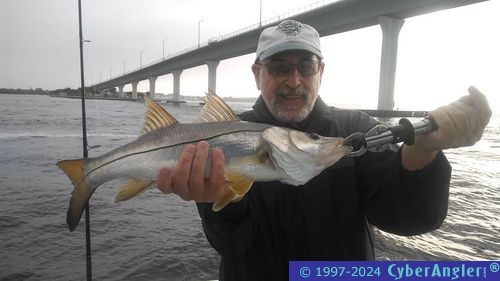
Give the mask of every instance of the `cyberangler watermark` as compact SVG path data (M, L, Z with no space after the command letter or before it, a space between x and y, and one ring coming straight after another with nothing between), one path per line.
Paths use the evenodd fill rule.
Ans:
M357 280L392 281L415 281L426 280L436 281L473 280L500 280L500 261L368 261L357 262L309 261L291 261L289 264L289 280L295 281L302 280L314 281L315 280L325 280L346 281Z
M437 262L431 265L426 264L421 266L420 263L406 263L404 266L395 264L390 264L387 269L388 275L394 278L394 280L422 278L424 280L428 280L434 278L444 278L454 280L461 278L481 278L479 277L487 278L487 267L483 265L481 266L468 265L464 263L457 265L444 265Z

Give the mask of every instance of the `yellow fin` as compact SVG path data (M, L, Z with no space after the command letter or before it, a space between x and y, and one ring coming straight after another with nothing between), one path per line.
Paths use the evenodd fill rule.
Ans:
M157 129L167 127L179 122L162 107L152 99L146 95L144 96L146 108L145 119L144 125L142 130L142 134L148 133Z
M71 232L76 228L81 217L86 204L93 193L93 189L87 182L84 178L85 175L84 170L85 159L78 159L74 160L63 160L58 162L57 166L63 170L73 183L74 188L67 213L67 217L66 220L68 227Z
M230 107L218 96L214 93L210 91L210 92L206 94L205 99L205 104L195 122L199 123L204 122L217 122L232 121L236 121L240 120Z
M229 188L232 192L226 194L219 200L213 204L212 209L215 212L220 210L232 201L240 197L242 197L248 192L251 187L253 183L253 179L249 177L239 174L230 172L225 174L225 177L229 184Z
M215 212L219 211L232 201L238 198L239 196L233 193L230 192L226 194L218 201L213 203L212 208L213 211Z
M155 182L153 181L149 182L145 182L137 180L129 180L123 185L117 193L114 201L115 203L128 200L139 194L143 192Z

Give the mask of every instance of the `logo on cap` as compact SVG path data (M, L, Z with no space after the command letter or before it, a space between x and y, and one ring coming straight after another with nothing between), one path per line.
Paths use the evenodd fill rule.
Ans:
M276 31L277 31L286 35L287 36L296 36L300 34L304 28L301 23L292 20L288 20L281 23L276 27Z

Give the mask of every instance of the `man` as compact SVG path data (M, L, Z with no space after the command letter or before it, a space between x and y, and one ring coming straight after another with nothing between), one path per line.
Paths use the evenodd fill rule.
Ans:
M289 260L374 260L372 224L385 231L401 235L414 235L431 231L439 227L446 217L451 168L441 149L471 145L479 140L491 114L487 101L477 89L469 88L470 94L447 106L442 107L430 113L439 127L437 131L417 138L415 144L378 153L368 152L357 158L345 157L301 187L294 187L278 182L255 182L248 194L216 213L211 210L212 203L228 192L224 184L224 155L220 149L214 149L211 158L213 168L210 178L204 177L205 163L209 156L209 148L206 142L186 146L175 169L162 169L157 180L160 190L167 193L177 193L182 199L196 201L208 241L222 256L219 280L287 280ZM255 62L251 67L261 95L251 111L240 114L242 120L272 124L327 136L346 137L355 132L366 132L377 124L375 120L361 112L344 110L328 107L318 96L324 65L317 31L310 26L294 21L286 21L276 26L265 29L259 38Z

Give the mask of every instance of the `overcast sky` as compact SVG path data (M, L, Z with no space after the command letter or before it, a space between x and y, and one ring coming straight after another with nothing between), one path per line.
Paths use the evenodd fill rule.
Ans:
M395 95L395 106L400 109L417 109L428 110L453 101L465 93L468 85L474 84L487 95L493 108L500 108L500 1L493 0L485 2L407 19L400 33ZM198 45L198 20L201 20L201 42L258 23L260 0L242 1L216 0L208 1L188 0L178 1L154 0L82 0L84 37L92 42L85 44L85 67L86 85L108 80L110 76L115 76L139 67L141 54L143 66L161 60L164 50L166 55ZM79 75L78 20L77 0L0 0L0 87L53 89L67 87L77 88L80 84ZM321 42L326 65L320 94L328 103L348 107L376 108L377 104L381 38L380 26L367 28L322 38ZM221 62L218 68L217 91L220 96L258 96L250 69L255 53ZM202 95L207 89L207 66L202 66L184 71L181 77L181 95ZM292 0L262 0L262 20L301 8L316 1ZM157 79L156 92L172 93L172 76L166 75ZM139 91L148 91L150 82L142 81L139 85ZM132 90L129 84L124 91Z

